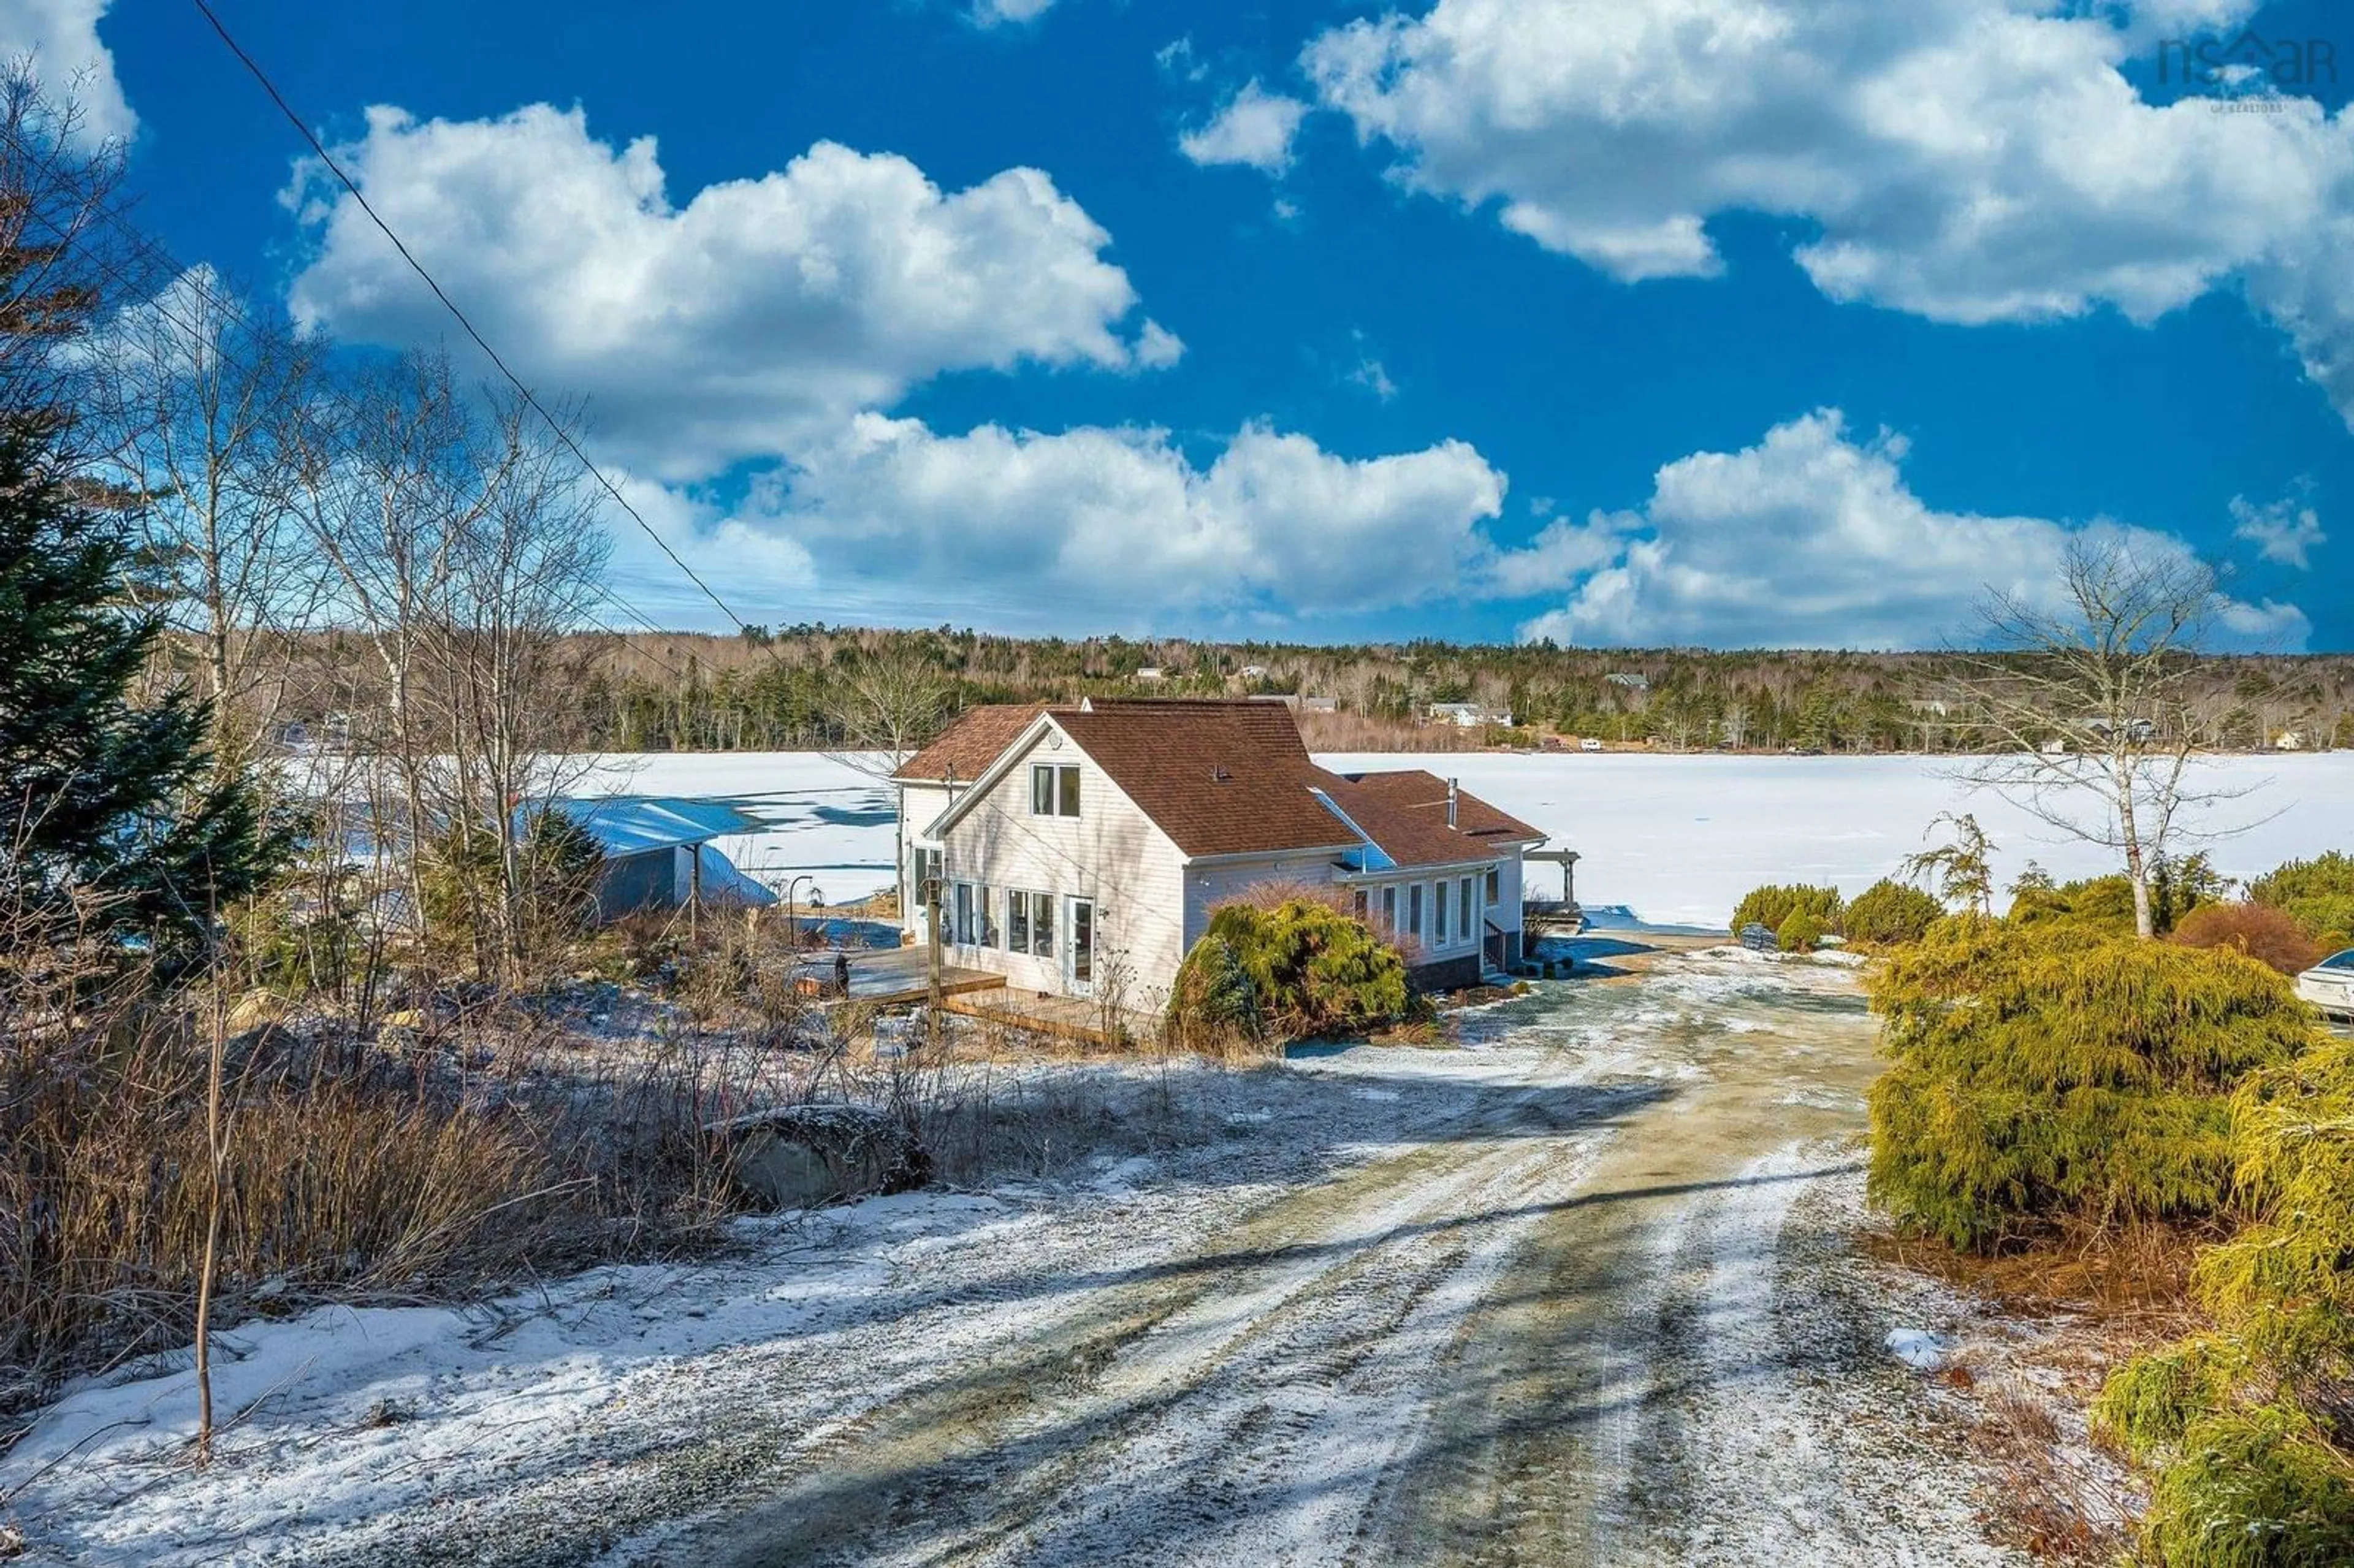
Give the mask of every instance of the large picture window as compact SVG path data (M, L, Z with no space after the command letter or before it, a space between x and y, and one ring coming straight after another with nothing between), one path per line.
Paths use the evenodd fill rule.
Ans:
M1032 767L1032 815L1074 817L1080 816L1080 769L1076 766L1038 764Z

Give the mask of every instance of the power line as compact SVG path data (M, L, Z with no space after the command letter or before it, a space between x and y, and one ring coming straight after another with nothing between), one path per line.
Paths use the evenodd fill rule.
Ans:
M192 0L197 10L309 146L472 340L529 407L544 419L561 443L676 567L708 599L740 633L749 628L638 512L619 489L582 450L567 429L544 408L531 389L517 376L366 198L359 187L292 108L255 59L236 40L206 0Z
M84 252L85 259L110 281L128 291L136 302L133 308L150 312L181 332L191 344L211 343L211 351L226 363L235 363L235 356L205 328L186 319L165 302L171 288L186 288L203 304L250 334L258 329L239 302L209 287L156 240L132 224L122 205L94 202L86 210L127 241L139 260L157 269L166 281L135 276L98 251ZM589 628L612 637L684 683L691 683L693 676L660 654L633 641L631 635L582 611L580 617ZM596 591L628 618L656 635L670 634L607 582L599 580ZM360 411L348 393L330 385L325 393L348 414ZM22 143L7 137L19 154L25 151Z

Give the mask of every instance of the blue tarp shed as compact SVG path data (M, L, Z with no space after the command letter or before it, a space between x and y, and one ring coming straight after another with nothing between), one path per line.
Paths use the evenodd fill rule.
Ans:
M672 798L609 798L550 800L546 809L559 811L597 839L606 856L599 891L599 914L608 919L640 909L676 907L698 894L705 902L765 906L778 902L774 892L745 874L711 843L715 838L757 831L758 825L725 802Z

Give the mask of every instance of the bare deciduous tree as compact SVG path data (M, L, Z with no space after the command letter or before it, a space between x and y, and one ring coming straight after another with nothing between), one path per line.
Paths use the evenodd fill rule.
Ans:
M861 653L837 674L827 707L827 716L844 740L843 748L828 756L874 777L889 777L939 729L951 695L951 683L938 665L917 650L896 642L881 651Z
M428 908L423 847L442 840L461 866L467 929L482 972L513 979L529 952L533 891L520 817L560 787L548 753L573 691L562 678L564 635L587 620L610 547L571 453L534 410L514 399L485 405L459 386L445 358L417 355L375 374L349 397L344 435L305 463L313 532L334 575L331 612L372 648L384 682L377 712L355 716L355 743L382 760L369 774L371 835L380 844L399 844L419 935Z
M303 429L318 417L312 407L321 344L295 334L290 324L238 306L209 270L199 268L118 315L102 334L96 389L114 465L136 502L145 561L141 587L177 633L197 650L198 693L212 704L213 746L226 766L242 765L269 729L284 691L291 651L318 609L323 584L318 551L300 518L298 477L311 446Z
M2199 703L2197 656L2210 633L2221 599L2211 570L2190 556L2138 550L2112 536L2073 541L2064 556L2055 607L2013 594L1993 594L1982 611L1987 645L2013 658L1967 657L1960 687L1963 721L1992 733L2006 748L1963 766L1960 778L1995 791L2060 832L2118 852L2132 888L2137 930L2145 938L2154 934L2153 877L2173 842L2221 834L2200 820L2211 808L2250 793L2250 789L2201 781L2195 760L2227 721Z

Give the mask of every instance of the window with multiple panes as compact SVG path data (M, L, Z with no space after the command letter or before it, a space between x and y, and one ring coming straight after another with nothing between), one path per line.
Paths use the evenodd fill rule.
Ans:
M997 945L991 891L987 885L960 882L954 884L950 910L950 940L960 944L990 947Z
M1080 813L1080 770L1076 766L1038 764L1032 767L1032 815L1077 817Z

